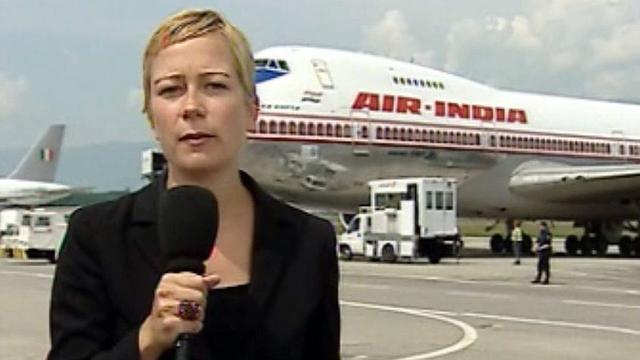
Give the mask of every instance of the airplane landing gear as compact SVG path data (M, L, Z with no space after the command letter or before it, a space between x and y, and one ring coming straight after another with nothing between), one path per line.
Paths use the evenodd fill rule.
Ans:
M608 249L609 243L618 243L621 256L627 256L633 247L631 238L626 235L622 235L624 228L623 224L619 222L590 221L583 224L584 231L583 235L579 238L575 235L568 235L565 241L565 250L568 255L577 255L578 253L583 256L606 256Z
M489 243L492 254L503 254L501 253L509 254L513 254L513 242L510 235L513 229L513 220L508 218L505 222L505 230L507 235L505 236L499 233L494 233L490 238L490 243ZM532 248L533 244L532 237L525 233L522 234L521 255L528 255L532 253ZM495 227L494 223L491 228Z
M570 235L566 237L565 244L565 250L567 254L573 256L577 254L580 244L580 243L576 235Z

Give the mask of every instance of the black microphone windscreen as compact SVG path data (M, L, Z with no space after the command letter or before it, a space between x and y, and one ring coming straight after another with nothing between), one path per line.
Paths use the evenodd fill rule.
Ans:
M196 186L187 185L170 188L160 197L158 229L161 243L167 259L167 272L179 272L186 271L200 274L204 273L204 262L209 256L213 248L218 228L219 217L216 197L209 190Z

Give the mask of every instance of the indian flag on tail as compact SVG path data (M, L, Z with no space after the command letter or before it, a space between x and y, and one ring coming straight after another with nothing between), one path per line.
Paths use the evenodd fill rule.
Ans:
M54 153L52 149L46 148L42 148L40 154L40 159L46 162L49 162L53 160L54 158Z

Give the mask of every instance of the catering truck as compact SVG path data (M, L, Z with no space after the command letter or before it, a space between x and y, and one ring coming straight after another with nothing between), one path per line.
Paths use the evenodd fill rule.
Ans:
M338 249L342 258L347 260L355 256L363 256L372 260L381 260L385 262L394 262L399 259L414 260L427 259L432 263L439 263L443 256L457 253L462 243L457 224L457 203L456 180L452 178L425 177L376 180L369 182L370 194L370 205L360 208L357 215L352 218L345 232L340 235Z
M19 208L13 209L5 209L1 211L0 220L1 236L0 245L4 254L16 258L44 258L52 262L56 261L59 248L67 229L68 215L76 208L51 208L23 209Z

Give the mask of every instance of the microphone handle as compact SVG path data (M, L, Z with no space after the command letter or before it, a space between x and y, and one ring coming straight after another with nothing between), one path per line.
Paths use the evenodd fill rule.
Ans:
M175 347L176 345L175 360L189 360L190 352L190 346L192 335L187 333L183 333L178 336Z

